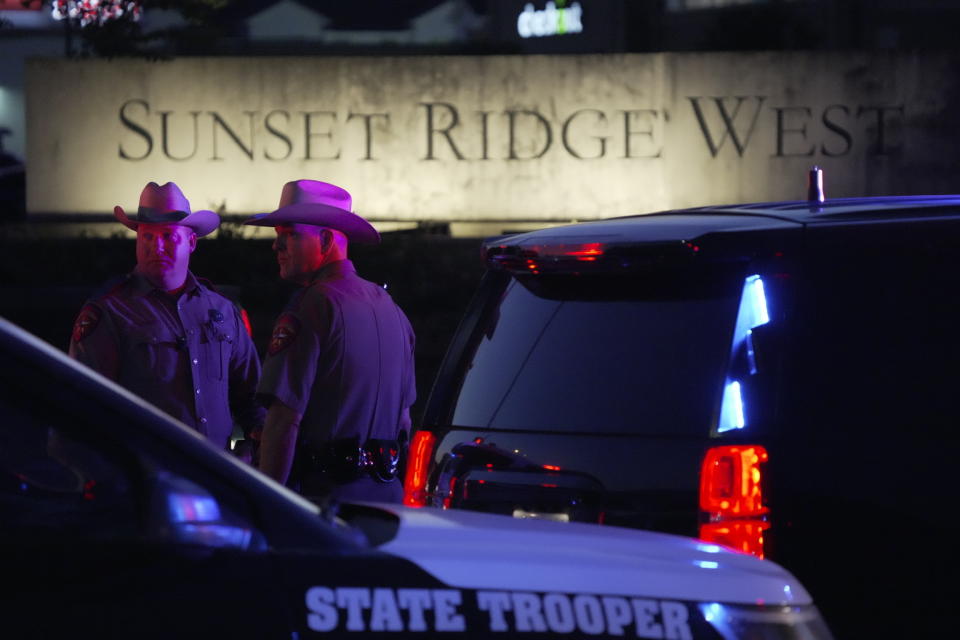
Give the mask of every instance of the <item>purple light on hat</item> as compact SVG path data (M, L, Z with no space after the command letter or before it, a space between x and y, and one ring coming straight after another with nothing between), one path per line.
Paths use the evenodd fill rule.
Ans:
M296 204L307 203L321 203L341 208L348 211L352 211L352 198L348 191L338 186L329 183L313 180L298 180L286 183L283 188L280 200L280 207Z

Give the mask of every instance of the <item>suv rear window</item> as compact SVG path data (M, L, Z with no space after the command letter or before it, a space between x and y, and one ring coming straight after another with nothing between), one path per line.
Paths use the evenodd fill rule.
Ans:
M718 403L743 277L718 268L710 272L615 276L550 275L532 276L487 275L500 280L499 287L484 288L498 304L489 304L472 342L477 348L465 354L463 383L453 405L453 424L459 427L595 433L692 435L707 435Z

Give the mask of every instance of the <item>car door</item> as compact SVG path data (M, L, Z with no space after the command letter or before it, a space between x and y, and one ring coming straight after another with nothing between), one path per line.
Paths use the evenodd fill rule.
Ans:
M253 513L239 489L191 476L189 468L150 450L144 438L125 438L124 431L135 434L138 424L53 383L48 390L4 385L0 389L0 566L4 595L0 600L0 628L13 637L282 637L291 638L288 614L280 592L270 587L276 583L275 559L255 524Z

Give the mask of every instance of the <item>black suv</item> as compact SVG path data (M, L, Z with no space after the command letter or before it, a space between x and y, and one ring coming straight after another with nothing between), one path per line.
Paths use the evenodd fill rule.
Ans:
M956 469L960 335L960 196L818 200L698 208L570 225L489 240L482 245L487 272L448 351L411 448L405 486L407 504L629 526L695 536L780 562L809 586L838 637L918 637L952 628L952 568L942 551L960 539L949 469Z

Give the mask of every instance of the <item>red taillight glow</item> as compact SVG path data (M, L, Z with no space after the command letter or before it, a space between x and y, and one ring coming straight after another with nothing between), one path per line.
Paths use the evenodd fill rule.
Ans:
M453 496L456 489L456 483L457 479L455 476L450 478L447 495L443 499L443 508L447 509L451 508ZM481 479L481 483L483 482Z
M241 309L241 318L244 326L249 336L252 337L252 326L247 312L245 309Z
M410 447L410 452L404 484L404 498L403 502L406 506L417 507L426 506L426 486L430 460L436 439L435 435L431 432L422 430L415 433Z
M767 462L769 457L764 447L757 445L729 445L710 448L707 452L701 468L700 495L700 507L708 521L700 526L700 539L720 544L763 558L764 533L770 526L766 519L769 509L763 502L761 465Z
M758 519L746 519L741 521L701 524L699 537L704 541L717 544L762 558L764 557L764 532L770 527L769 523Z
M584 261L593 261L603 254L603 245L600 243L586 243L575 249L564 252L566 255L574 257L579 260Z

